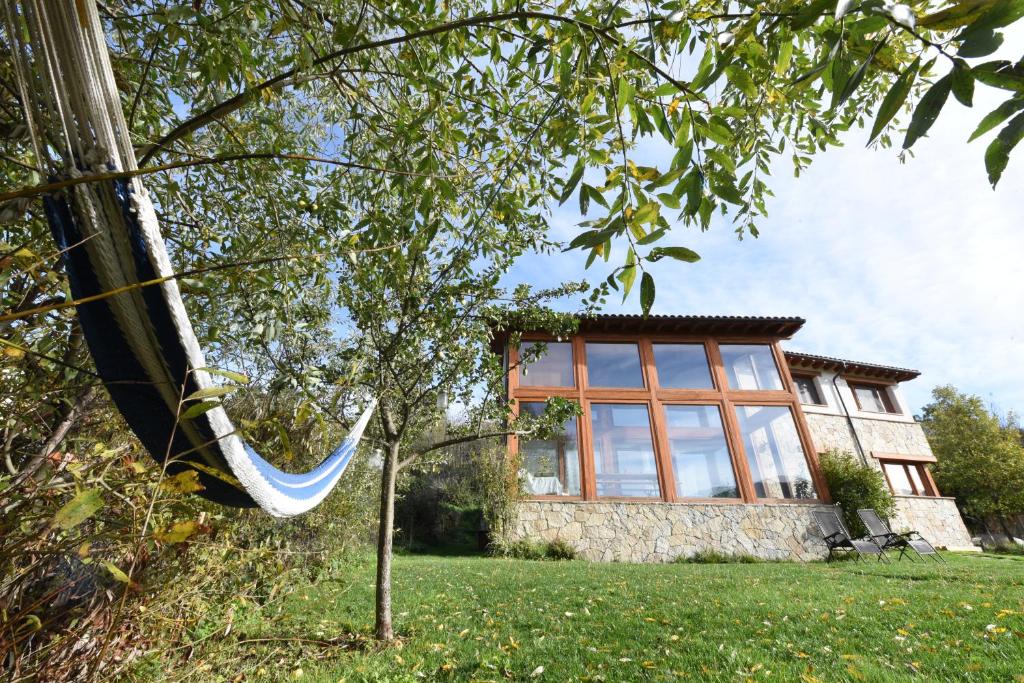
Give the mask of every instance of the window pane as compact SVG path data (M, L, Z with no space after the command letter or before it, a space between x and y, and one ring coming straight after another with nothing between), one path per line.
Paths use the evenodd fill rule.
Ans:
M922 479L920 471L921 465L908 465L907 468L909 475L918 495L927 495L927 490Z
M594 387L644 388L638 345L633 343L586 343L586 351L589 385Z
M860 384L850 384L853 390L861 410L873 412L896 413L900 412L895 407L891 399L887 389L883 386Z
M744 390L781 390L783 386L769 345L747 345L721 344L720 349L730 388Z
M663 388L697 389L714 388L705 349L703 344L654 344L653 346L659 384Z
M739 497L730 455L718 407L707 405L667 405L666 409L668 436L676 485L676 494L680 497Z
M739 420L741 434L757 496L769 498L815 498L816 493L792 414L788 408L779 406L737 406L736 410Z
M580 495L580 470L579 463L576 419L572 418L563 425L561 433L549 439L524 439L520 441L521 470L520 474L527 492L533 495ZM545 407L544 403L536 402L520 403L521 410L536 416L543 414Z
M902 464L889 463L885 463L884 467L894 494L901 495L913 495L913 490L907 475L906 470Z
M809 405L821 405L825 403L821 398L815 381L813 377L801 376L794 376L794 381L801 403Z
M596 491L598 496L643 497L661 497L647 405L603 404L591 404L593 433Z
M544 355L532 362L521 366L520 373L520 386L574 386L572 344L568 342L545 342L546 348ZM525 352L534 349L537 344L526 344L521 348Z

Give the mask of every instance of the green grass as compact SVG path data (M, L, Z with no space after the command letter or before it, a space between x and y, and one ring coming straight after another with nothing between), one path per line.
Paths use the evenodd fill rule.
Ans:
M299 587L274 617L238 618L231 636L207 640L195 653L208 672L228 681L245 670L248 680L357 681L477 680L604 681L690 680L695 681L1024 681L1024 557L946 555L948 565L905 561L888 565L843 563L683 564L639 565L400 555L395 562L395 624L402 643L382 650L371 643L373 564L363 561L316 585ZM250 642L262 638L330 639L339 637L347 645L286 647L287 640Z

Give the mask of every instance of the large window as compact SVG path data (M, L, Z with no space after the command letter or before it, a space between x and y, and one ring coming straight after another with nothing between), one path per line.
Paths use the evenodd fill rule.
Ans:
M726 437L718 407L709 405L665 405L669 447L671 454L677 497L715 497L738 498L739 494Z
M520 443L521 475L525 490L532 495L554 495L577 496L581 493L580 473L576 419L572 418L563 425L561 431L548 439L522 439ZM523 412L538 416L544 413L545 404L538 402L522 402L519 407Z
M793 380L796 390L802 404L809 405L825 405L825 401L823 400L816 380L814 376L804 375L794 375Z
M883 462L882 466L891 490L893 494L911 496L931 496L936 495L928 483L928 478L924 464L912 462Z
M541 356L521 366L519 382L521 386L570 387L574 386L572 343L565 342L551 342L542 345L532 344L524 344L523 351L531 354L542 347L546 347Z
M663 388L682 389L710 389L714 387L704 344L653 344L653 348L659 386Z
M659 484L648 409L646 404L606 404L592 403L591 409L596 492L598 496L629 497L660 497L661 493Z
M721 344L720 350L730 389L742 390L783 390L783 385L773 355L771 346L766 344Z
M850 389L853 393L859 409L863 411L872 412L896 414L900 412L895 405L886 386L873 384L849 382Z
M586 343L586 354L589 385L593 387L622 388L643 388L644 384L638 345L634 343Z
M538 415L551 397L579 402L583 417L567 421L559 433L545 439L518 438L522 477L527 494L540 498L572 497L587 500L625 499L679 501L718 499L725 501L802 500L818 498L816 455L805 450L810 438L800 414L800 402L824 404L823 386L798 373L793 385L784 380L775 343L756 337L731 337L729 343L719 343L714 337L673 335L655 332L626 337L620 329L585 331L567 341L548 342L541 357L527 356L523 370L509 370L510 397L525 411ZM904 471L908 490L915 490L914 476L927 485L926 473ZM522 349L527 353L535 342L523 342ZM509 351L510 361L517 361L516 348Z
M787 406L736 406L742 439L757 496L761 498L793 499L817 497L792 413Z

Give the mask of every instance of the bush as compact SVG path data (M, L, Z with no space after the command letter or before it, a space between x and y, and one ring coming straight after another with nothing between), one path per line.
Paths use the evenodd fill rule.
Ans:
M748 554L729 554L711 550L704 550L696 552L692 555L680 555L673 562L678 563L709 564L724 564L737 563L750 564L763 562L760 559Z
M567 542L560 539L557 539L546 544L545 555L548 559L557 560L569 560L576 559L577 555L576 549Z
M1020 556L1024 556L1024 546L1013 542L1007 542L984 548L985 552L997 554Z
M895 510L895 504L882 472L867 464L861 462L846 452L831 450L822 455L820 460L821 468L833 501L840 506L847 528L856 537L862 536L868 533L856 513L858 509L871 508L884 518L891 517Z
M495 554L505 558L532 560L569 560L576 559L577 555L576 549L568 543L559 539L549 542L545 542L534 539L519 539L495 547Z

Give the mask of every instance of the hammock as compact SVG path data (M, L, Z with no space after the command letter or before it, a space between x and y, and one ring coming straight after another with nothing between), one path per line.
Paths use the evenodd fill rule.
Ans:
M117 408L149 453L173 475L190 469L197 472L205 497L223 505L261 508L273 516L286 517L309 511L324 499L335 486L351 460L375 406L371 400L343 443L316 468L305 474L289 474L276 469L242 441L222 407L218 406L189 420L179 417L194 402L181 400L213 384L174 278L159 284L135 288L76 307L80 323L99 374ZM137 169L95 1L22 0L1 0L5 6L6 29L14 57L17 80L35 153L55 179ZM127 178L82 183L44 199L45 214L61 254L75 300L173 274L152 203L139 179Z

